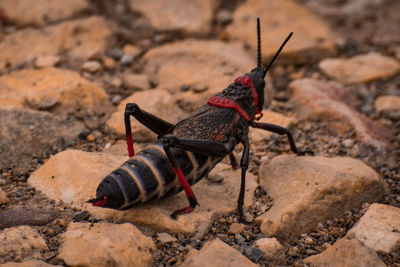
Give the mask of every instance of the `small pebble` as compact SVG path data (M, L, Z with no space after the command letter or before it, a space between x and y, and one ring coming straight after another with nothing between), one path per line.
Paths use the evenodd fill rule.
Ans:
M117 94L118 95L114 95L111 100L112 103L116 105L117 105L121 102L122 98L121 95Z
M82 66L82 69L89 72L93 73L99 71L101 68L101 64L99 62L95 61L89 61L85 62Z
M228 231L228 234L239 234L245 229L246 225L237 223L232 223Z
M239 234L235 234L235 239L236 243L240 245L244 243L245 242L245 238L241 235Z
M221 23L222 24L226 24L232 21L232 12L230 10L226 9L222 9L218 11L216 18L217 22Z
M116 67L116 63L114 59L110 57L106 57L103 61L103 64L106 69L110 70L114 70Z
M86 138L88 142L94 142L95 141L95 137L93 133L89 134Z
M134 58L133 56L128 54L124 54L121 59L120 62L123 65L128 65L132 63Z
M157 238L160 242L164 244L164 243L168 243L175 242L178 240L176 238L167 233L157 233Z
M248 258L254 262L258 263L262 256L262 252L259 248L251 247L253 248L249 248L245 251Z
M87 211L81 211L77 212L72 215L72 219L76 221L86 220L87 219L90 217L90 213Z

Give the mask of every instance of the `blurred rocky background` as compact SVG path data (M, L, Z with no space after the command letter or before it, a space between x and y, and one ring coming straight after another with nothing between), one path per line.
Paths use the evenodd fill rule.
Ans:
M400 266L400 0L279 0L273 1L251 0L146 0L0 0L0 266L211 266L272 266L276 265L351 266ZM258 130L251 130L251 161L247 179L245 206L247 223L239 223L236 208L241 171L233 171L226 160L218 165L208 178L193 187L201 206L192 213L173 220L168 215L177 207L186 205L186 196L182 193L123 212L92 207L84 202L94 196L96 188L104 176L128 158L124 141L123 109L126 103L134 102L144 109L174 124L205 103L210 96L224 89L238 76L250 71L256 64L256 17L261 19L263 63L267 63L290 31L294 35L266 77L266 100L263 121L290 128L299 149L315 151L315 156L298 157L292 154L286 137ZM157 137L132 119L135 147L142 148ZM235 152L240 159L241 146Z

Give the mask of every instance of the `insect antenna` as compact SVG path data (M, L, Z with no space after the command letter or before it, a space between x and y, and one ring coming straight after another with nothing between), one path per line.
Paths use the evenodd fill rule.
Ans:
M283 48L292 36L293 34L293 32L291 32L287 37L280 47L279 49L274 56L270 61L268 65L264 71L264 76L265 76L267 72L272 65L275 60Z
M262 66L262 62L261 51L261 39L260 24L260 20L258 16L257 21L257 68L263 67Z

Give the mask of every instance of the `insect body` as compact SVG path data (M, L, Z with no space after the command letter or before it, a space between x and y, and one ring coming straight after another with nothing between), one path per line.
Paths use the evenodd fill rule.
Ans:
M238 167L232 152L237 144L242 143L244 148L240 164L241 172L241 184L238 201L238 209L240 217L243 221L243 205L245 189L245 178L249 160L249 141L248 137L249 127L259 128L281 134L287 134L292 151L300 155L305 153L298 151L290 133L287 129L276 125L256 122L262 116L261 112L264 104L264 78L268 70L292 34L288 36L266 68L262 66L261 59L260 22L257 18L257 30L258 42L257 65L251 72L239 77L223 91L211 97L206 104L181 121L174 125L167 122L141 109L134 103L127 104L124 116L128 149L130 159L102 180L97 190L95 199L89 201L95 206L118 209L126 209L136 204L144 203L152 198L161 197L170 192L176 192L184 188L189 201L189 206L175 211L170 217L191 212L198 204L191 186L207 175L212 168L225 157L229 155L233 167ZM130 119L131 115L158 135L158 141L134 156Z

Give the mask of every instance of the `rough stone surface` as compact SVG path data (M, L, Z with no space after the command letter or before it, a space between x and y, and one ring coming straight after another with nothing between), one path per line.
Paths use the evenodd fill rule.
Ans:
M9 203L9 200L6 193L2 190L0 188L0 205Z
M246 266L258 266L252 262L238 251L228 245L219 239L217 237L216 239L208 242L204 245L200 251L194 249L190 251L186 260L181 266L184 267L195 267L210 266L223 267Z
M187 206L187 199L184 192L174 195L143 205L132 208L126 211L119 211L94 207L84 202L94 197L98 185L106 175L124 162L128 158L109 154L91 153L73 150L68 150L55 155L38 170L31 175L28 181L30 185L43 192L48 198L67 203L77 208L85 207L91 214L101 219L110 219L120 222L130 222L152 227L158 230L173 233L181 232L192 233L202 230L201 227L208 226L212 215L236 210L237 195L240 187L240 170L233 171L230 166L220 163L210 174L217 173L225 178L223 182L215 184L204 179L193 187L194 192L201 206L196 208L194 212L180 217L176 220L170 219L170 214L178 208ZM245 210L252 204L254 191L257 186L256 178L248 172L246 183Z
M94 73L100 70L101 70L102 66L98 61L89 61L85 62L82 66L82 69L89 72Z
M345 238L351 239L356 238L370 248L378 252L390 253L392 251L400 247L400 208L381 204L372 204L362 218L357 223L347 234Z
M27 260L29 261L17 262L9 262L2 264L0 264L0 267L48 267L61 266L59 265L55 265L49 264L45 262L38 260Z
M41 191L49 198L58 201L62 201L70 204L76 207L81 207L80 205L94 196L98 185L102 179L111 171L116 168L129 158L109 154L93 153L75 150L67 150L57 154L51 158L40 168L29 177L28 183L32 186Z
M49 22L52 22L64 19L72 16L88 8L89 6L87 0L71 0L67 1L59 0L38 0L34 1L28 0L4 0L0 2L0 8L8 20L15 22L18 26L33 25L43 25Z
M392 112L392 111L396 112L400 112L400 96L381 96L376 99L374 104L375 108L378 112Z
M257 46L256 23L256 18L260 16L262 43L262 54L266 61L276 52L286 37L290 32L294 32L293 36L282 52L278 60L300 63L307 63L318 60L332 54L335 50L335 37L325 22L315 15L308 9L302 5L290 0L272 1L266 1L250 0L241 5L234 13L233 18L233 22L227 29L229 35L234 38L242 40L256 51Z
M352 240L340 239L332 246L327 249L319 255L312 256L304 260L305 264L310 264L317 267L322 266L332 267L337 266L360 267L369 267L371 266L382 267L386 266L375 252L364 245L360 241L356 240Z
M371 203L381 198L384 192L383 181L375 171L360 161L350 158L301 157L293 156L279 156L261 165L259 175L260 183L274 202L271 209L256 219L262 222L261 231L268 236L277 237L281 242L290 240L310 230L320 222L324 222L352 208L360 208L362 204L366 202Z
M237 223L232 223L228 231L228 234L237 234L242 232L246 227L246 225Z
M93 119L99 121L96 115L104 115L111 110L112 106L104 90L97 85L83 78L77 73L72 71L55 68L46 68L38 70L31 70L27 69L13 72L0 77L0 103L3 109L30 108L40 110L48 110L54 113L64 115L68 113L79 112L83 115L84 119Z
M43 112L24 110L0 110L0 120L3 125L7 125L7 127L0 127L0 149L1 153L0 162L0 166L5 167L17 166L21 168L29 168L32 157L40 157L44 154L50 152L54 146L62 146L68 142L72 142L77 139L79 133L87 129L80 123L62 118Z
M13 260L18 261L32 259L41 259L41 252L48 249L45 241L38 231L30 227L26 226L19 226L5 229L0 232L0 263L4 263L6 261Z
M318 66L324 72L338 81L346 83L363 83L378 79L390 77L397 73L400 69L400 63L395 59L374 52L356 56L348 59L332 58L321 61Z
M136 74L130 73L126 72L128 73L124 73L122 77L122 82L125 87L129 89L140 91L146 90L150 88L150 82L148 76L144 74Z
M298 114L302 114L305 117L318 120L319 119L330 122L330 126L340 132L352 129L356 132L357 138L360 142L359 155L363 157L373 154L380 155L388 150L388 146L387 141L389 137L387 129L378 123L373 121L361 114L356 109L355 104L357 100L346 92L343 86L334 82L324 82L312 79L301 79L293 82L289 85L289 89L293 92L292 97L296 103L299 110Z
M69 56L76 59L86 59L100 53L104 52L107 38L111 35L111 31L106 21L102 18L94 16L87 18L69 21L52 26L46 27L40 30L30 28L7 35L0 44L0 70L10 67L14 67L20 64L27 63L39 56L44 55L56 55L60 53L65 53Z
M210 31L214 12L220 3L220 0L194 0L189 3L184 0L168 0L164 1L150 0L146 1L134 0L130 0L129 2L132 9L141 13L148 19L152 26L154 28L159 31L180 31L185 33L206 34Z
M60 58L59 56L51 55L44 55L36 58L35 63L34 63L36 68L41 68L52 67L59 63L61 59Z
M0 229L8 227L23 225L45 225L56 218L54 212L36 208L22 207L24 208L19 208L4 210L0 210Z
M289 117L279 113L271 111L265 110L263 110L263 117L257 122L264 123L271 123L283 127L287 128L290 123L294 120L294 117ZM250 128L250 132L249 137L252 143L258 143L271 136L274 133L260 129Z
M166 91L157 89L155 90L151 90L136 92L129 97L125 99L119 104L117 109L110 117L106 124L112 131L122 136L125 136L124 115L125 107L127 103L136 103L141 109L161 118L171 123L175 123L184 118L185 113L176 105L174 103L174 97ZM143 125L135 119L131 117L131 122L133 138L134 141L147 141L156 140L156 134Z
M162 243L167 243L176 242L177 240L176 238L167 233L157 233L157 239Z
M279 242L276 238L262 238L257 240L256 239L255 246L257 247L261 250L264 258L270 261L277 262L282 262L284 261L286 257L285 253L285 249Z
M251 58L244 49L242 44L233 42L227 43L220 41L208 41L186 40L179 42L165 45L152 49L144 55L145 70L149 77L153 77L156 79L160 89L167 90L176 94L178 98L178 104L186 110L191 111L205 103L210 96L221 91L234 81L235 78L248 72L256 66L256 62L255 55ZM181 91L182 86L186 86L188 90L184 92Z
M66 232L62 236L62 243L58 257L64 261L69 266L150 266L153 261L152 253L156 250L155 246L151 238L145 236L134 226L128 223L124 224L96 223L97 224L83 223L71 223L68 227Z

